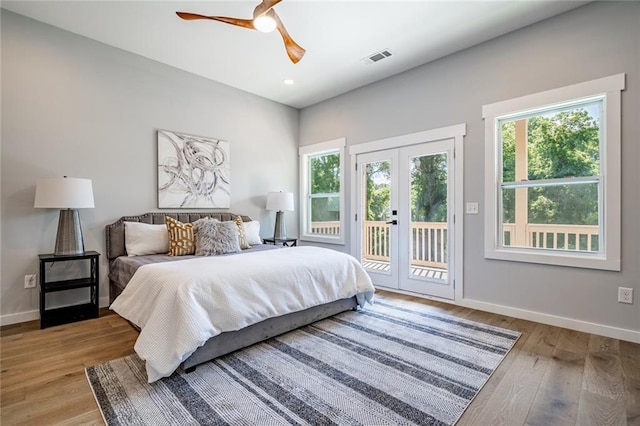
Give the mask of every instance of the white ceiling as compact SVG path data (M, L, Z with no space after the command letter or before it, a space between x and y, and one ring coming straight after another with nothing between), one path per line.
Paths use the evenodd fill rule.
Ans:
M184 21L175 16L175 11L249 19L259 0L174 2L169 1L2 1L3 8L55 26L278 102L298 108L302 108L450 54L585 4L587 1L342 1L285 0L274 7L290 34L308 52L298 64L292 64L286 55L280 35L276 32L266 34L213 21ZM388 48L394 56L374 64L366 64L361 59ZM294 79L296 84L290 86L283 85L283 79Z

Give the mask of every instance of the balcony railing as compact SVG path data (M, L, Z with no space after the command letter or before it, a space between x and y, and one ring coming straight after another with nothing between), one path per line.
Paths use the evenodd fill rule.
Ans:
M504 245L554 249L592 251L599 251L599 227L596 225L572 225L564 224L560 225L552 224L535 224L531 223L525 224L525 230L526 238L523 244L516 244L514 240L516 225L512 223L503 223Z
M411 265L433 267L446 269L447 237L447 222L412 222L410 233L410 243ZM372 260L389 261L390 233L390 225L383 221L364 221L364 231L363 258Z
M411 251L412 255L411 264L415 266L422 266L446 269L447 237L447 224L443 222L413 222L411 228ZM369 260L390 261L389 253L390 241L389 236L390 226L383 221L364 221L364 231L363 258ZM312 222L311 232L325 234L339 234L339 221L334 222Z
M334 235L338 235L340 231L340 221L324 221L320 222L311 222L311 233L313 234Z
M568 225L534 224L526 224L526 239L524 247L571 250L598 251L599 241L599 227L587 225ZM410 231L410 243L411 265L447 269L447 247L448 237L447 222L413 222ZM390 225L383 221L365 221L363 225L363 259L389 262L390 234ZM333 222L312 222L312 233L333 234L339 234L339 221ZM503 227L505 245L510 245L515 234L515 224L505 223Z

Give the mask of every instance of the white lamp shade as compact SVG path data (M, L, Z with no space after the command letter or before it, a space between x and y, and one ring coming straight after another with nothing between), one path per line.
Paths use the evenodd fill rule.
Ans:
M269 192L267 196L267 203L266 208L267 210L286 211L294 211L294 200L293 193L289 192Z
M65 177L61 178L44 178L38 179L36 189L34 208L41 208L76 209L83 208L94 208L94 200L92 188L92 183L91 179L72 178Z

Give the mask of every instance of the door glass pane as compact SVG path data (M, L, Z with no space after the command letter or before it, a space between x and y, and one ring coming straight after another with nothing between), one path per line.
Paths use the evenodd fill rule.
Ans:
M448 201L447 197L448 189L448 161L446 152L440 154L416 156L409 159L411 212L410 237L410 273L412 277L421 277L432 280L447 280L448 262Z
M389 250L391 241L390 225L386 223L390 219L391 173L389 161L364 163L364 175L362 193L364 198L362 205L364 210L361 214L363 218L362 240L362 263L365 268L383 273L390 274L390 254Z

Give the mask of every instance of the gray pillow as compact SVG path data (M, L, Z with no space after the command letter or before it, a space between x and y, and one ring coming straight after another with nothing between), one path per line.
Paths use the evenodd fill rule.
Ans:
M200 219L194 222L195 255L200 256L208 256L229 253L235 253L241 251L237 226L234 222L222 222L206 218L208 219Z

